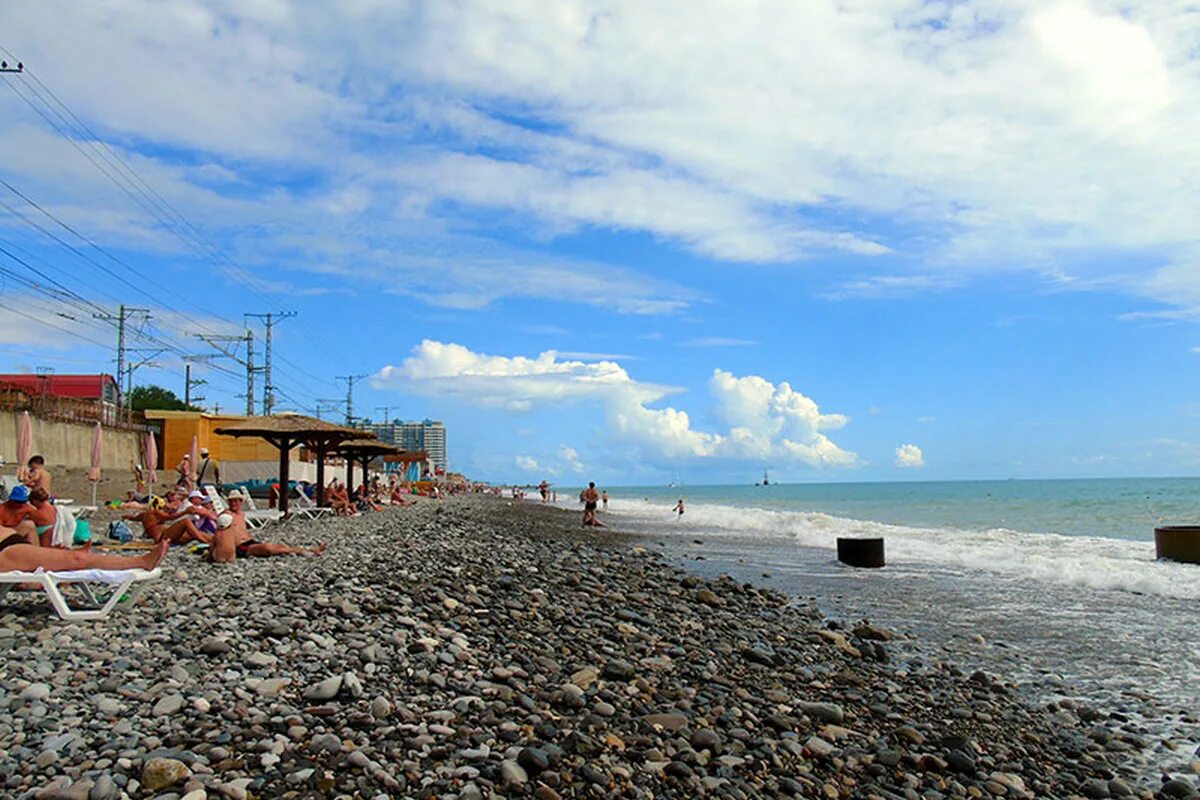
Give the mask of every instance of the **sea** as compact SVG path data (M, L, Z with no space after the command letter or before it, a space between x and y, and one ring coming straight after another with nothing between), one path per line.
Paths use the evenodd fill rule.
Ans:
M981 668L1015 682L1032 703L1070 699L1103 711L1145 739L1144 751L1132 754L1152 771L1195 778L1200 758L1200 566L1156 561L1153 531L1158 525L1200 523L1200 478L965 481L608 488L610 507L600 518L614 528L643 534L662 545L669 557L702 574L728 574L808 600L830 618L851 622L863 619L910 634L921 658L950 661L968 672ZM876 570L852 569L836 562L836 539L842 537L884 537L887 566ZM682 517L671 511L680 498L686 505Z

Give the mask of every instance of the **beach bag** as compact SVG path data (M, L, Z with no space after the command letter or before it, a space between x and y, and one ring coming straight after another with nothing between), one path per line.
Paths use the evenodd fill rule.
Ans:
M127 543L133 540L133 534L128 524L122 520L117 520L109 523L108 530L108 537L122 543Z

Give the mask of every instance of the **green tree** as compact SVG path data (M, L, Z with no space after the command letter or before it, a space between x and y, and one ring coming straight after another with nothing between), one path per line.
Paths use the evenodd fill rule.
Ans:
M129 404L132 409L137 410L157 409L162 410L200 410L194 407L189 409L182 400L171 390L154 385L147 385L134 387L129 394Z

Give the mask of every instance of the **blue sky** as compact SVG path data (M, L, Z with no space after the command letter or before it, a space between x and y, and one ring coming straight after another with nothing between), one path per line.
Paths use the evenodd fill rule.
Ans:
M818 481L1197 474L1197 391L1200 206L1187 178L1200 166L1200 66L1193 49L1200 18L1183 3L971 2L436 3L370 2L304 6L284 3L108 0L91 4L0 2L0 45L31 69L0 86L0 323L0 370L111 371L115 331L92 315L124 303L153 309L150 323L136 326L137 379L182 391L184 355L213 353L195 334L239 335L250 312L297 311L276 329L278 408L337 416L344 375L366 375L355 387L355 414L445 420L454 467L492 481L746 482L768 467L776 480ZM196 363L207 405L242 409L244 381L232 359ZM263 327L249 319L260 353Z

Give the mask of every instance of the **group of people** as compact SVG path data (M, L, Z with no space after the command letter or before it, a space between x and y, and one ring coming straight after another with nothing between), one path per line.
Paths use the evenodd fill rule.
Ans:
M42 456L36 455L30 458L18 476L20 483L11 489L0 507L0 572L31 572L39 570L62 571L86 569L125 569L136 568L153 569L161 562L169 545L169 541L160 541L144 555L132 558L92 552L90 544L77 549L53 545L52 535L58 520L58 508L54 505L53 480Z

